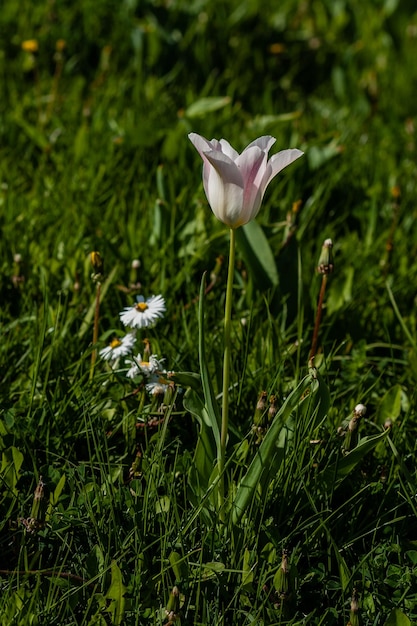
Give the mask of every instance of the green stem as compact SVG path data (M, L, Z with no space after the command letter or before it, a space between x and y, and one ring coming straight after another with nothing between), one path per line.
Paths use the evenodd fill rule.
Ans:
M94 317L93 338L93 346L97 345L99 330L99 315L100 301L101 283L97 282L96 292L95 307ZM97 357L97 348L93 347L93 350L91 355L90 378L89 376L90 382L93 378L94 374L94 370Z
M231 357L231 317L233 290L235 255L235 245L236 237L234 229L230 229L230 245L228 275L227 280L225 309L224 324L224 346L223 369L222 408L222 414L220 444L220 456L218 460L218 464L220 483L219 482L220 504L220 517L224 520L224 513L223 509L224 499L224 471L228 430L229 398L230 367Z

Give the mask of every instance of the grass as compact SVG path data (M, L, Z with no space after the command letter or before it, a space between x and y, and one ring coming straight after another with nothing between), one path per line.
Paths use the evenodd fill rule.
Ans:
M417 621L416 412L417 349L415 304L416 248L416 116L412 89L416 79L417 15L412 1L267 2L226 0L34 3L5 1L0 20L0 220L1 224L0 469L0 625L181 624L300 624L405 626ZM202 189L199 158L186 137L191 131L228 140L239 150L262 133L277 137L276 150L297 146L306 155L271 183L256 222L238 230L231 330L232 358L224 510L220 513L216 470L216 430L222 390L223 330L228 244L228 230L212 216ZM145 353L145 337L177 382L162 401L146 393L141 377L131 380L99 358L90 381L91 353L123 333L118 314L138 294L163 294L168 308L162 321L139 335L138 352ZM328 281L314 369L307 368L321 281L315 270L325 238L333 238L335 269ZM90 254L98 250L104 260L98 346L92 346L95 295ZM347 429L359 402L368 408L356 431Z

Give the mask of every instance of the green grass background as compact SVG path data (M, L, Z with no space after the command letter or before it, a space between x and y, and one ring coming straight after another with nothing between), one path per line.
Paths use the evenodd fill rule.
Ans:
M1 332L0 355L0 539L0 625L161 624L168 621L165 611L174 584L181 591L178 624L347 624L353 588L359 593L360 618L365 625L409 624L417 621L416 418L417 345L416 334L416 167L417 12L413 0L265 0L75 0L3 1L0 14L0 310ZM89 254L97 249L104 259L107 280L101 307L99 348L121 330L117 313L135 300L128 284L140 281L144 295L164 294L168 314L148 335L153 349L173 371L199 372L197 299L203 272L211 273L228 249L226 228L211 214L201 186L201 162L186 135L193 131L208 137L226 137L239 151L260 134L276 136L276 150L297 146L306 155L271 183L257 221L268 247L238 241L234 308L230 454L234 453L234 479L254 453L251 428L260 391L277 396L280 406L306 371L320 280L315 270L323 239L334 239L335 270L329 282L320 339L320 370L331 395L330 409L314 431L302 438L287 451L285 464L239 527L225 531L195 481L193 456L200 428L185 407L180 392L158 428L135 426L161 414L149 398L132 396L134 386L98 361L93 382L89 381L94 296ZM390 434L355 466L340 487L316 479L318 469L341 452L337 429L360 401L369 408L359 436L379 434L387 417L393 422ZM206 360L216 393L221 390L222 324L227 266L225 259L205 303ZM42 527L29 533L21 520L31 516L33 495L40 476L46 484ZM292 571L290 600L281 598L277 580L283 548L289 550ZM38 45L35 54L22 49L22 43L34 39ZM128 474L139 450L141 460L132 481ZM248 450L239 458L240 441L248 441ZM138 272L131 269L133 259L141 261ZM309 439L322 441L313 450Z

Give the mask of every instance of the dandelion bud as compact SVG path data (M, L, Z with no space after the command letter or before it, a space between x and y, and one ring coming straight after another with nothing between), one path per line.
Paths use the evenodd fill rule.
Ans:
M21 47L23 51L32 53L37 53L39 48L38 42L34 39L29 39L31 40L26 40L22 42Z
M291 591L290 578L290 569L289 565L288 552L284 549L282 553L282 558L281 565L274 577L274 586L278 595L281 600L285 600L288 596Z
M174 621L178 618L180 606L180 592L178 586L175 585L171 591L167 606L165 610L167 616L170 621Z
M323 244L319 260L317 269L319 273L324 274L329 274L333 272L334 268L333 254L332 253L333 243L331 239L326 239Z
M349 422L345 436L343 447L344 452L347 453L355 447L357 443L357 433L355 433L358 427L361 418L365 415L367 411L366 406L362 404L357 404L354 409L352 417Z
M256 410L259 411L263 412L266 408L266 403L267 393L266 391L262 391L259 398L257 403Z
M132 289L138 289L142 286L141 285L139 278L140 278L140 273L141 263L139 259L133 259L131 263L131 266L129 280L129 287Z
M278 410L277 403L278 405L278 400L276 396L271 394L270 399L270 405L268 411L268 422L272 422Z
M354 410L354 414L358 416L358 418L360 418L364 416L366 414L367 410L366 406L362 404L359 404L355 406Z
M350 617L348 624L348 626L359 626L359 597L356 589L353 589L352 598L351 600Z
M267 408L267 391L262 391L259 396L256 407L254 416L254 420L253 420L255 425L261 425L265 412Z
M91 261L95 274L102 274L104 269L104 264L101 256L99 252L95 251L92 251L90 257Z
M56 42L55 48L57 52L62 52L66 47L66 41L63 39L58 39Z
M223 255L219 255L216 259L215 267L213 269L210 274L210 280L213 285L216 281L217 282L224 260L224 256Z

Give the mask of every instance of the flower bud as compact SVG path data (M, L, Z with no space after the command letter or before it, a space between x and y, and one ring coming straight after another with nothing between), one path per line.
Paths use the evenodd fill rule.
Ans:
M102 258L99 252L94 251L90 253L90 258L93 269L92 280L95 282L99 282L102 280L104 272L104 263Z
M39 48L38 41L34 39L30 39L22 42L21 47L23 51L32 53L37 53Z
M262 391L259 396L256 407L253 421L255 425L262 425L264 420L264 416L267 406L267 391Z
M319 273L324 274L329 274L333 272L334 268L333 254L332 253L333 243L331 239L326 239L323 244L319 260L317 269Z
M180 606L180 592L178 586L175 585L171 591L167 606L165 610L168 620L172 622L178 619Z
M350 611L350 618L348 624L348 626L359 626L359 597L358 593L356 589L353 589Z

